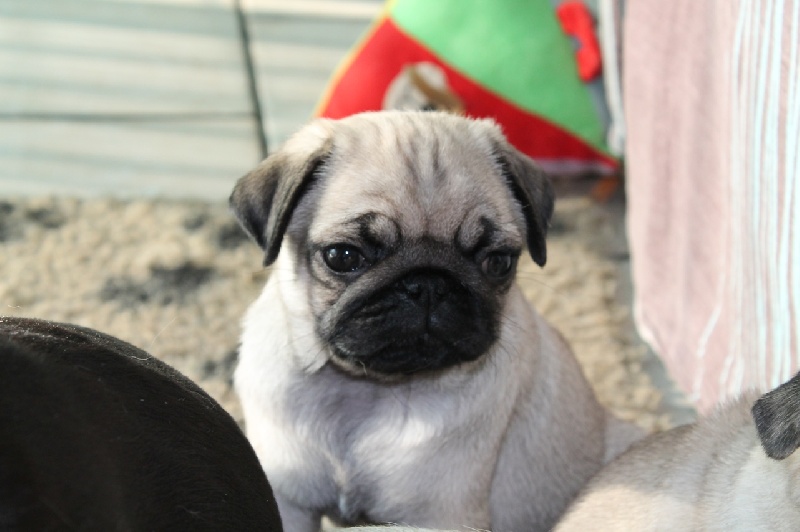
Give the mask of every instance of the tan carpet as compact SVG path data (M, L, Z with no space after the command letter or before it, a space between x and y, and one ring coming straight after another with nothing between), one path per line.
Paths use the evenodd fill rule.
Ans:
M117 336L158 356L200 384L241 421L241 411L229 383L235 361L240 316L259 292L268 274L261 266L260 250L245 238L223 204L159 201L86 200L37 198L0 203L0 315L31 316L89 326ZM660 394L642 368L644 349L630 333L630 312L616 301L616 266L596 250L599 235L612 230L602 212L585 200L560 201L548 247L548 263L544 271L524 260L518 278L529 298L571 343L599 397L618 414L649 429L664 428L670 420L659 412Z

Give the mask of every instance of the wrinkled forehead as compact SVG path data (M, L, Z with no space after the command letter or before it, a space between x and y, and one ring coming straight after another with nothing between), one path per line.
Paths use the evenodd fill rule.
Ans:
M523 246L523 218L494 155L493 141L487 124L459 119L437 119L414 115L395 121L365 121L343 124L335 131L332 155L325 168L322 197L310 233L311 241L330 241L356 230L353 222L367 217L392 220L404 239L429 238L450 242L458 233L466 240L475 239L485 228L488 221L516 245Z

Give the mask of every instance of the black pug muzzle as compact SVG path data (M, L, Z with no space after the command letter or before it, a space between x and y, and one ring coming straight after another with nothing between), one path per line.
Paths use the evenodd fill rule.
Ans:
M363 369L367 372L392 376L439 370L479 359L491 346L498 337L497 305L492 300L471 290L445 269L417 269L406 273L382 289L354 303L327 340L333 349L334 358L351 368Z

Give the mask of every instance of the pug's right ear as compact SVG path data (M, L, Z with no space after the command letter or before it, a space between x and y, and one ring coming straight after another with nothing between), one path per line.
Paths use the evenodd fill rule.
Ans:
M280 150L268 157L249 173L239 179L230 197L229 204L243 229L252 237L265 252L264 265L271 265L278 255L283 237L294 209L313 178L332 151L332 139L327 120L318 120L291 137Z
M548 176L544 173L534 161L510 145L495 124L494 155L509 188L519 203L526 221L527 239L528 249L533 261L541 267L545 265L547 256L546 237L553 213L555 197L553 187Z

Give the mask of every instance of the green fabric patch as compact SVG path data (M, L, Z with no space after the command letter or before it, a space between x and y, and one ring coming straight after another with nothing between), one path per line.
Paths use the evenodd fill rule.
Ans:
M563 127L604 153L608 153L604 140L603 129L587 88L579 78L571 42L562 30L550 0L397 0L391 4L390 16L400 28L440 57L444 61L485 87L520 107Z

